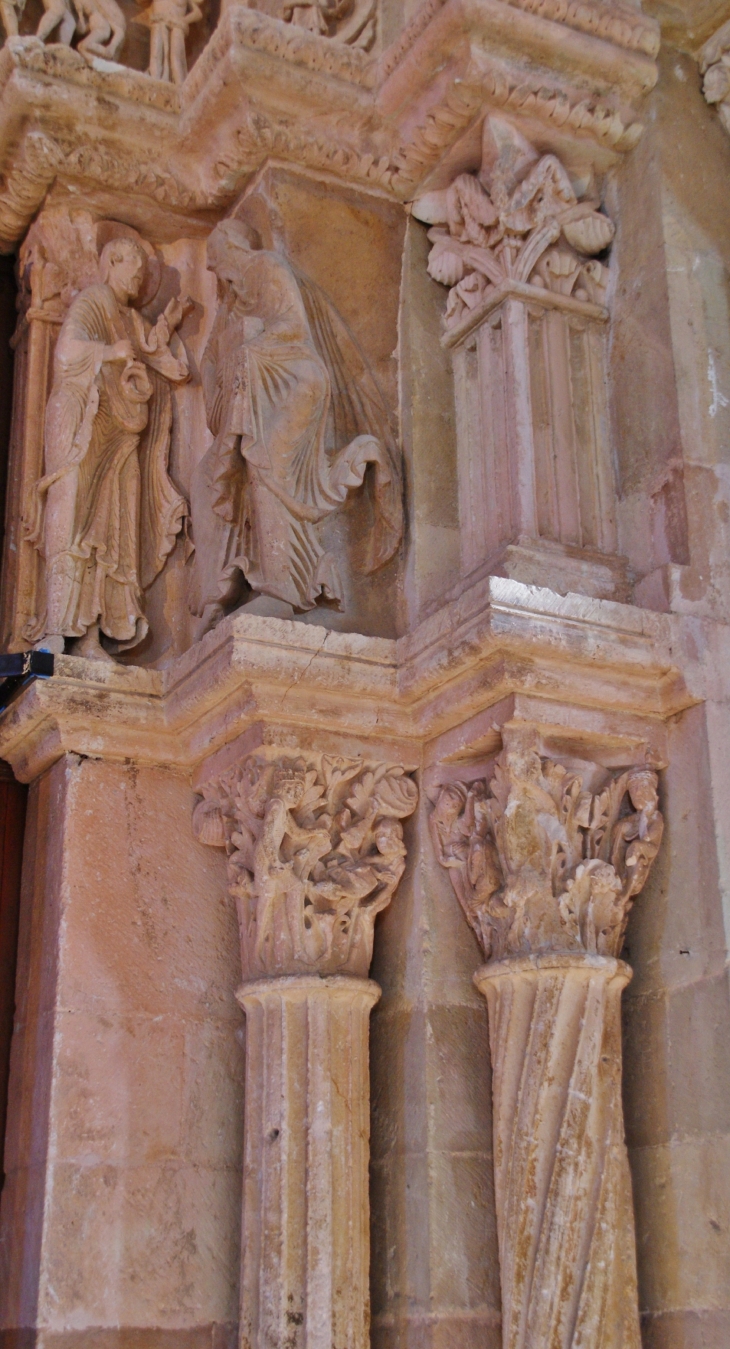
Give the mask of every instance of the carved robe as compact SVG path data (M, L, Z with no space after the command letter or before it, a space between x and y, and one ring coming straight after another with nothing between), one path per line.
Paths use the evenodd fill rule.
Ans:
M360 434L336 454L327 453L326 435L331 399L331 381L327 366L315 346L300 287L286 261L273 252L251 251L219 311L201 363L208 424L216 439L196 470L191 494L200 587L197 607L200 614L208 603L229 604L235 597L242 572L253 590L278 598L303 611L313 607L321 593L333 601L342 598L335 560L321 545L316 524L345 500L349 489L361 485L369 461L375 465L376 531L380 531L369 570L391 556L400 538L400 483L386 444L369 434Z
M185 357L176 360L169 348L169 333L163 317L151 330L138 312L121 305L108 285L96 284L85 289L72 304L61 328L54 355L54 381L46 413L45 476L36 487L35 514L28 536L45 556L48 617L38 615L37 637L49 630L80 638L97 619L103 632L123 646L134 646L147 632L141 593L157 575L172 548L186 512L185 503L168 476L167 466L172 410L168 380L182 382L189 376ZM125 339L131 342L137 358L131 363L103 361L103 348Z

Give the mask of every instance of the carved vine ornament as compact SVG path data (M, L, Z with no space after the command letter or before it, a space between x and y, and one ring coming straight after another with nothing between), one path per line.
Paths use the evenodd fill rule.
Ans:
M388 905L406 866L401 821L411 815L417 803L417 786L402 768L319 754L271 762L253 754L205 790L192 818L195 834L204 844L227 849L229 891L237 900L244 980L293 974L351 974L366 978L371 962L375 916Z
M663 837L663 818L658 808L657 775L650 769L632 768L615 775L606 775L597 790L586 785L597 774L593 764L574 768L539 755L535 750L508 750L499 755L492 779L443 786L430 817L430 828L438 860L449 871L453 887L467 919L478 938L487 960L536 953L584 953L613 957L619 956L633 899L642 890Z
M444 319L446 329L456 328L468 313L480 307L498 287L509 281L525 283L550 292L599 305L605 304L608 269L598 257L608 249L616 232L612 221L599 210L598 200L590 194L579 200L568 174L554 154L540 156L511 125L494 117L485 120L482 164L478 174L460 173L447 189L426 194L415 201L412 212L417 219L432 226L427 235L432 244L428 262L429 275L450 289Z

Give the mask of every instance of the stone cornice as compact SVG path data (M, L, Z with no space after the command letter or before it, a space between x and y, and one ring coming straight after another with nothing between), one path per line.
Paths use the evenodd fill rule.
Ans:
M0 55L0 143L5 147L0 194L0 245L9 248L18 240L55 179L118 195L121 215L129 192L154 200L174 215L225 210L252 175L272 156L407 200L435 173L484 110L500 108L525 124L539 122L545 147L561 152L574 143L583 161L601 170L636 141L635 105L656 81L657 24L625 5L613 6L589 0L428 0L401 37L378 58L238 5L231 6L181 89L105 61L90 65L75 51L25 38L10 40ZM44 137L42 164L29 139Z
M191 772L260 725L280 743L310 744L348 754L368 752L415 767L429 758L428 745L515 694L542 708L545 723L559 720L561 707L607 714L636 738L643 723L654 728L696 700L687 689L672 654L672 619L612 602L564 596L493 576L477 584L397 641L336 632L279 619L234 615L163 671L100 664L72 657L59 657L54 678L33 683L0 717L0 753L22 780L29 782L65 752L159 764Z

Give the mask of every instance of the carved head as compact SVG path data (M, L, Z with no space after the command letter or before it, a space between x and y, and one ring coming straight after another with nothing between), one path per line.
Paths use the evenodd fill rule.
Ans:
M642 811L652 814L658 807L657 776L652 770L639 770L631 775L628 785L629 796L634 807L637 811Z
M103 248L100 259L99 268L102 281L109 285L120 302L125 304L139 296L145 280L147 265L147 258L143 248L132 239L121 237L109 241Z
M222 281L235 281L240 275L241 261L262 245L257 231L243 221L232 219L220 221L209 237L207 247L207 265Z
M276 797L280 800L290 809L296 808L301 802L306 785L306 775L304 767L296 764L279 767L274 776L271 792L272 797Z

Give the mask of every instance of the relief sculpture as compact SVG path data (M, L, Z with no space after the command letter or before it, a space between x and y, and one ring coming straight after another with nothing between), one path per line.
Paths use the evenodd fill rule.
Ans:
M193 606L200 617L199 636L241 599L243 578L252 590L306 612L321 598L340 605L342 588L335 557L322 545L318 525L346 501L349 491L361 487L372 464L372 529L358 565L368 574L387 562L399 546L403 528L400 473L384 401L354 342L323 293L277 253L260 248L252 230L239 221L228 220L216 227L208 242L208 264L218 277L222 299L201 365L208 423L214 438L193 479L191 500L200 592Z
M143 594L165 563L186 515L186 505L167 472L172 412L170 386L188 380L188 361L181 346L173 353L171 339L186 310L186 303L173 298L153 325L134 306L151 301L157 280L153 257L138 238L122 236L106 241L99 260L99 282L85 287L72 302L61 327L54 353L53 383L46 413L44 477L36 484L26 535L45 561L45 606L26 635L39 646L62 653L65 639L76 639L75 652L95 659L112 659L100 640L103 634L119 650L137 645L148 631Z

